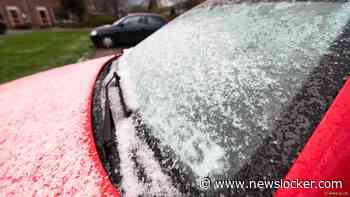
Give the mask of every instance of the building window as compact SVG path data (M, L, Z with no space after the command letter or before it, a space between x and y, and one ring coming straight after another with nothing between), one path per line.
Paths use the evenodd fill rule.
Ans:
M13 27L17 27L23 25L23 21L21 17L21 12L19 8L15 6L9 6L5 8L7 9L5 10L7 10L10 22Z
M52 24L51 22L49 13L46 7L37 7L37 13L41 26L48 27L46 26L51 26Z
M10 10L10 14L13 19L15 23L20 23L20 18L19 20L18 12L15 10Z

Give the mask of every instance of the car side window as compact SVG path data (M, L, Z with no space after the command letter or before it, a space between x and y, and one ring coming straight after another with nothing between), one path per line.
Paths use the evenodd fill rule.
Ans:
M161 19L157 17L153 17L153 16L151 17L147 17L148 23L149 25L159 27L163 25L164 23L165 22Z
M139 25L144 23L143 21L143 17L139 16L132 16L134 17L130 17L125 20L123 24L128 27L134 27L139 26Z

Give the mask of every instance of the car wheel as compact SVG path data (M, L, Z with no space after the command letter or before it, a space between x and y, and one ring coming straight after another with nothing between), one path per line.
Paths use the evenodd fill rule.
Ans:
M103 47L108 48L112 48L114 44L114 43L113 39L109 37L106 37L102 39L102 43Z

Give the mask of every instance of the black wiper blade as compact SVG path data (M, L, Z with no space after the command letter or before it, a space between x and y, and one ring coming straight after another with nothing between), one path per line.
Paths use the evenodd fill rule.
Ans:
M131 111L127 106L125 102L125 100L122 88L121 89L120 80L121 79L120 76L116 73L118 72L114 72L113 75L113 76L115 79L117 88L118 88L119 95L123 111L125 117L130 117L132 113L132 109Z
M126 104L122 88L121 89L120 80L121 79L120 76L116 73L118 72L114 72L113 75L113 76L107 83L105 87L106 97L106 103L108 103L108 107L107 105L106 107L110 108L109 103L109 86L113 81L113 80L115 81L115 85L118 89L118 93L120 98L120 101L121 103L124 116L125 117L130 117L132 113L132 110L128 109L127 105Z
M108 81L105 87L105 99L106 97L105 104L105 110L103 126L103 143L106 145L113 143L113 139L112 128L114 128L114 123L112 119L112 117L109 98L109 89L108 89L110 84L113 80L115 78L113 78L109 81Z
M132 114L131 110L128 110L126 105L120 84L120 78L116 72L114 72L112 77L107 83L104 87L105 91L105 102L103 126L103 131L102 136L103 142L103 153L108 162L107 169L119 169L118 165L120 161L117 153L116 144L116 137L114 132L115 126L113 119L112 111L109 94L109 88L112 82L115 82L115 85L118 89L120 100L121 105L124 117L128 117ZM120 183L121 177L117 170L107 170L110 177L112 177L114 183Z

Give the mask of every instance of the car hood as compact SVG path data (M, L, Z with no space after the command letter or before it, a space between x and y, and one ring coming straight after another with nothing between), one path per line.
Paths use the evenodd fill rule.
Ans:
M107 57L54 69L4 84L0 86L0 183L0 196L34 196L38 194L42 196L56 195L61 196L118 196L118 192L110 182L100 160L96 149L92 130L91 109L92 95L95 82L100 70L113 57Z
M112 27L112 25L105 25L97 27L93 30L97 31L104 30L108 29Z

